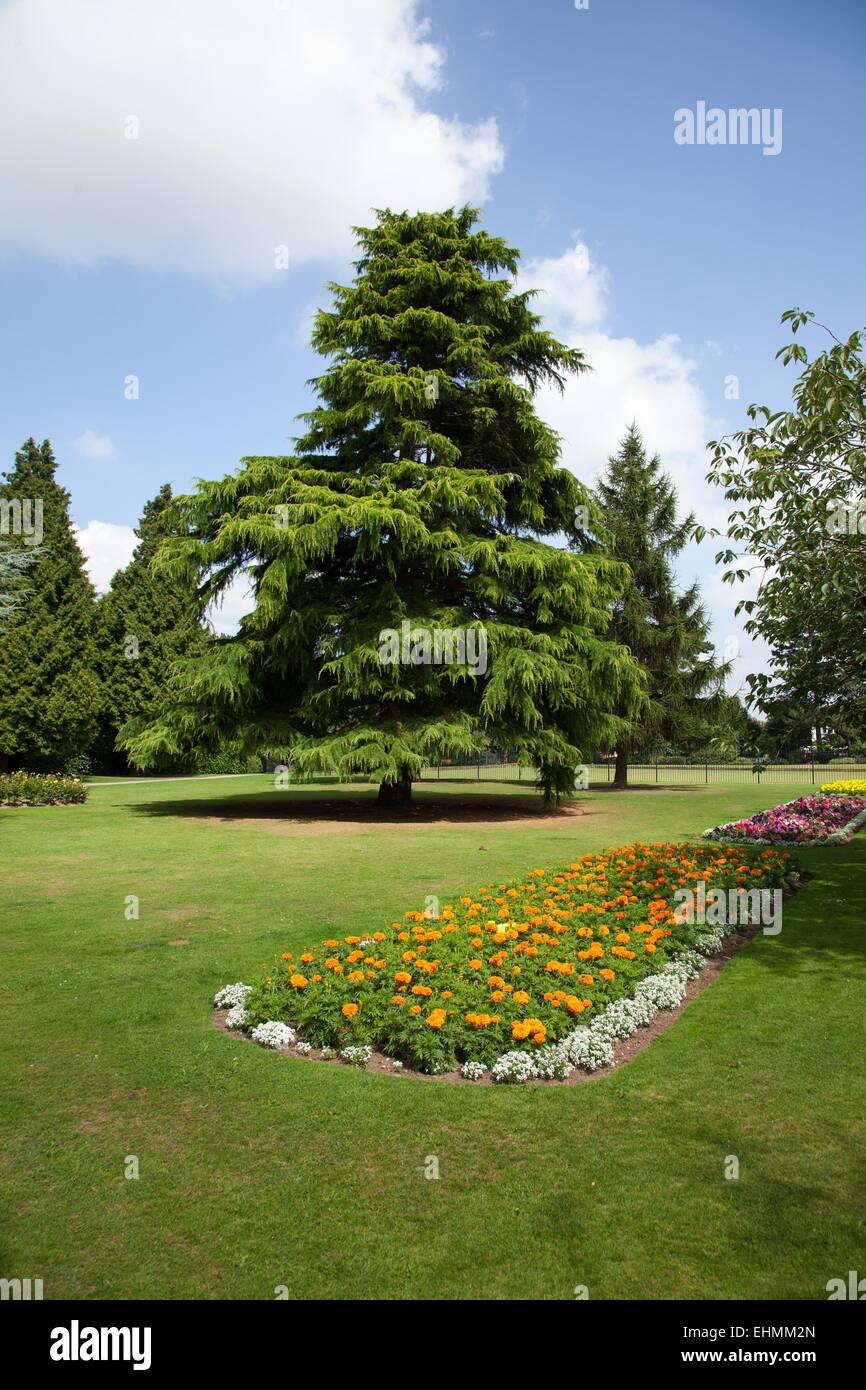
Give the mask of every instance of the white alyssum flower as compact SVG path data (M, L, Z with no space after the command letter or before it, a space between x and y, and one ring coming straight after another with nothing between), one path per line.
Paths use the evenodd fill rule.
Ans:
M682 975L661 972L641 980L635 988L635 999L647 1001L655 1011L675 1008L681 1003L685 993L685 979Z
M665 969L670 971L681 968L686 972L687 978L694 979L699 976L705 963L700 954L691 948L687 948L680 953L675 962L669 962Z
M520 1083L533 1079L535 1072L533 1061L530 1055L526 1051L512 1050L501 1055L494 1064L491 1071L492 1079L497 1082L512 1083Z
M481 1077L487 1073L488 1068L485 1064L475 1061L467 1061L462 1064L461 1071L464 1078L470 1081L476 1081L481 1079Z
M597 1019L593 1020L589 1030L593 1036L606 1038L610 1041L625 1039L632 1035L644 1021L639 1005L629 999L620 999L611 1003Z
M228 1029L240 1029L245 1027L249 1017L248 1012L242 1004L238 1004L231 1008L226 1015L225 1024Z
M542 1048L532 1056L534 1074L537 1079L552 1080L564 1080L574 1069L568 1051L559 1044L552 1044Z
M296 1051L304 1055L309 1054L312 1050L312 1044L307 1041L301 1040L296 1043Z
M254 1040L265 1046L276 1049L289 1047L295 1042L296 1034L294 1029L282 1022L273 1020L269 1020L252 1029L251 1036Z
M252 986L239 982L224 987L218 991L214 997L214 1007L219 1008L230 1008L243 1003L247 996L252 990Z
M338 1050L331 1046L327 1046L322 1047L320 1055L323 1060L334 1060L338 1055Z
M613 1045L610 1037L595 1028L595 1024L588 1027L580 1027L575 1029L557 1044L566 1054L573 1067L581 1067L590 1072L612 1064L614 1059Z
M705 956L717 954L723 947L724 934L718 927L701 933L695 938L694 945L696 950Z
M404 1064L401 1060L397 1059L392 1059L392 1065L393 1069L398 1070L403 1069Z
M345 1063L361 1067L365 1067L369 1061L372 1055L372 1047L368 1045L362 1046L348 1046L342 1049L339 1054L341 1060Z

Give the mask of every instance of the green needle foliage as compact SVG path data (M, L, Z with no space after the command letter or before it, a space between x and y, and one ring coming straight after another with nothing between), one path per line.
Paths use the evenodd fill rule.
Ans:
M93 635L94 595L69 518L69 493L55 481L56 463L48 440L39 447L31 437L16 455L15 469L6 474L0 497L7 504L29 505L32 520L37 502L42 504L43 541L36 560L27 562L26 590L9 618L0 648L0 765L52 771L62 770L70 760L86 754L94 734L100 701L99 685L94 671L95 649ZM8 544L19 552L31 550L26 536L9 537Z
M24 549L14 547L0 539L0 637L5 632L12 614L18 609L26 593L22 582L27 571L36 560L40 552L40 547Z
M430 214L378 213L375 227L356 229L361 253L351 286L332 285L333 306L317 315L312 344L329 362L314 384L319 404L303 418L306 428L291 457L245 459L240 472L178 501L181 534L165 543L159 558L167 573L196 581L206 601L245 571L256 600L236 637L217 641L204 659L181 670L157 719L130 728L125 743L136 763L237 737L287 763L296 777L365 774L379 781L381 799L409 799L412 781L431 761L480 753L492 743L535 764L548 799L573 789L573 766L595 745L614 739L641 699L641 675L626 650L607 636L609 611L625 584L625 570L591 542L585 520L595 514L591 497L572 474L558 466L559 438L534 413L534 389L588 369L583 356L542 330L527 293L514 292L518 251L478 228L474 209ZM486 640L486 669L480 660L429 661L431 643L442 630L459 630L479 654ZM407 625L399 661L383 660L386 631Z
M154 575L151 565L161 542L170 534L171 488L165 484L155 498L147 502L136 532L139 542L128 565L114 575L109 592L98 601L97 618L98 670L102 683L104 702L96 751L99 766L105 770L123 770L127 761L114 752L118 732L130 719L153 715L160 705L173 663L182 657L197 658L203 654L210 639L201 622L200 605L194 587L173 582L167 575ZM153 765L153 770L170 771L186 764L166 757Z
M677 493L658 456L648 459L639 433L632 424L599 487L600 504L611 554L629 565L633 577L612 613L611 634L628 647L649 674L648 698L637 720L618 738L615 786L627 786L629 753L646 753L671 744L686 751L720 738L732 711L723 687L730 665L716 662L710 638L710 621L700 602L697 582L680 594L676 589L671 560L686 547L696 528L693 514L678 520Z

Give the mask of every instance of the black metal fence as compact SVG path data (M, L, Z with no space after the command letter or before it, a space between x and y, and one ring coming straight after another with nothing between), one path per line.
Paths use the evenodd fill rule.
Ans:
M799 763L768 762L756 772L752 760L744 759L726 763L677 762L660 759L649 763L629 763L628 780L630 785L691 785L808 784L816 787L829 782L854 779L866 779L866 762L836 759L829 763L811 761ZM428 767L422 775L424 781L516 782L531 786L538 775L533 767L515 762L478 760L444 763ZM613 783L615 770L613 759L586 765L590 785Z

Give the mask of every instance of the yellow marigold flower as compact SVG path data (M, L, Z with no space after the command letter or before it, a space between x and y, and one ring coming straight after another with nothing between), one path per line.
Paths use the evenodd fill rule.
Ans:
M308 982L307 978L300 974L295 973L291 975L289 981L292 986L296 988L303 988L307 986Z

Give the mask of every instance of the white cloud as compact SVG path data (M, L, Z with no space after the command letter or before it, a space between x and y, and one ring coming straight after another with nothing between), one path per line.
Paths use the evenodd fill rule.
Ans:
M706 442L721 423L712 417L696 375L698 363L685 353L678 335L666 331L648 343L610 334L606 328L611 287L607 269L593 262L588 246L580 242L557 257L527 262L523 270L519 288L539 288L533 307L544 316L546 325L563 340L584 350L593 371L569 381L563 394L552 388L540 392L538 410L563 436L563 462L588 483L601 472L632 420L637 424L650 454L658 452L677 485L684 508L694 508L706 526L724 518L724 510L706 482Z
M79 545L84 555L89 577L99 593L107 592L114 574L129 563L138 540L133 527L92 520L86 526L73 528ZM222 635L234 634L238 628L241 617L252 611L254 604L249 582L242 574L230 584L219 600L211 605L206 615L216 632Z
M219 635L234 635L237 631L242 617L252 612L255 606L250 582L241 574L232 581L217 601L211 604L206 614L208 620Z
M89 265L111 258L143 268L186 272L220 282L264 280L275 274L275 247L287 246L291 264L346 254L352 247L351 224L368 222L372 206L427 208L483 199L504 158L495 120L469 124L431 112L428 97L443 84L443 50L430 41L414 0L262 0L242 6L233 0L83 0L64 6L53 0L10 0L0 8L0 160L4 168L4 196L0 210L0 246L58 262Z
M73 447L80 453L89 458L97 460L113 458L115 451L115 446L109 435L99 433L89 428L83 431L73 442Z
M611 282L606 268L594 263L588 247L579 241L560 256L527 262L520 278L520 289L539 288L534 307L562 340L584 351L593 370L567 382L564 393L548 387L537 395L538 412L562 435L562 462L587 483L595 482L632 420L638 426L649 454L657 453L676 484L682 513L692 509L703 526L725 528L728 510L721 492L706 481L708 462L706 441L724 431L723 422L712 415L697 377L698 362L686 353L677 334L668 331L645 343L611 334L607 328ZM742 586L724 585L713 557L722 544L709 539L700 546L689 546L678 567L683 584L697 575L713 622L713 634L721 660L736 647L729 689L738 689L747 671L760 670L766 663L766 646L743 633L743 616L733 616L737 601L752 594Z
M76 538L84 554L89 577L99 593L106 592L116 571L125 567L129 562L138 540L132 527L92 520L84 528L74 527Z

